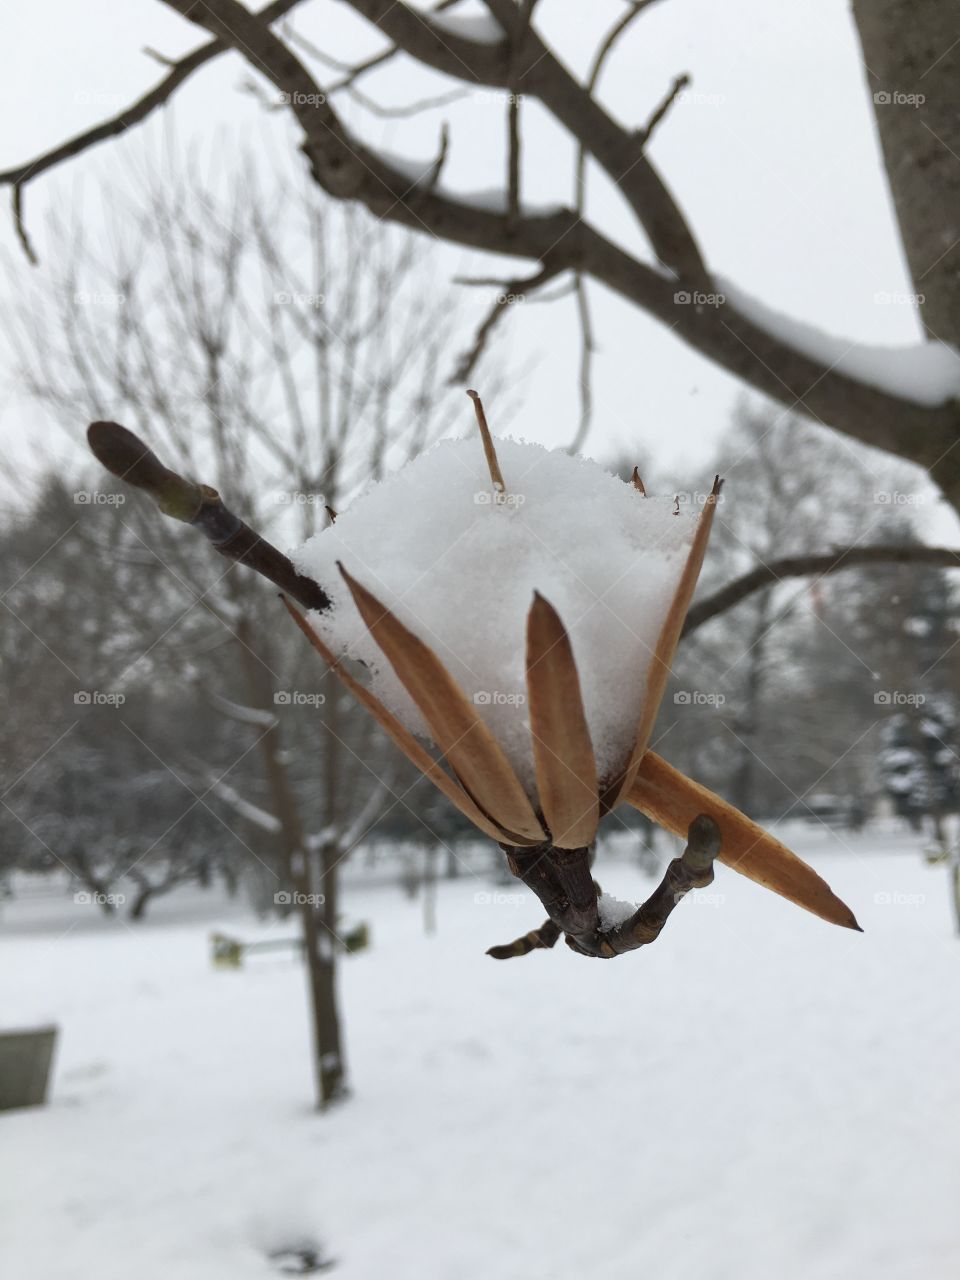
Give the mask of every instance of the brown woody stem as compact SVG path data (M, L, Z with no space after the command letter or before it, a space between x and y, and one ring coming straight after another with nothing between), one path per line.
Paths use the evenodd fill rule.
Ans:
M132 432L117 423L98 421L88 427L88 443L97 460L115 477L149 494L163 514L197 528L221 556L244 565L267 579L308 609L325 610L331 602L319 584L298 573L290 560L227 508L214 488L191 481L164 466L144 442Z
M535 893L548 912L548 923L508 944L492 948L486 953L500 960L528 954L535 949L553 946L562 931L569 947L580 955L610 959L656 940L674 908L691 889L707 886L714 880L713 863L721 849L721 836L717 822L706 814L699 814L689 826L687 845L682 855L670 863L661 882L649 899L621 924L609 930L601 930L597 897L600 890L592 879L589 849L563 850L546 845L533 849L505 847L511 871Z
M721 835L717 823L705 813L694 818L688 830L688 843L681 857L671 861L659 886L634 914L617 927L601 935L599 955L611 957L632 950L656 940L673 910L691 889L704 887L714 880L713 863L721 848Z
M467 394L472 399L486 459L491 478L495 488L501 493L505 492L505 484L498 460L493 441L479 394L474 390L468 390Z

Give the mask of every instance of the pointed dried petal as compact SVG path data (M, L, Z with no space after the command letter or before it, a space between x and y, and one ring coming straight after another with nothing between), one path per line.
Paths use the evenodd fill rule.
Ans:
M662 626L647 674L646 689L635 746L622 779L605 798L605 807L613 807L629 790L648 746L669 676L683 626L700 573L712 525L717 500L722 482L717 478L700 514L692 543L669 610Z
M301 612L283 596L284 604L298 626L330 668L364 708L374 717L405 756L472 822L486 835L498 842L513 844L525 843L509 832L501 829L488 817L454 779L449 776L393 714L341 665Z
M722 840L719 861L767 888L831 923L859 931L859 926L853 914L817 873L782 844L723 799L679 772L653 752L648 752L625 800L674 834L685 835L691 822L698 814L707 813L719 824Z
M542 841L546 836L526 794L498 742L435 653L341 566L340 571L368 628L425 719L442 756L447 759L465 789L498 824L528 839Z
M526 660L531 732L540 804L555 847L573 849L589 845L595 837L599 819L599 803L595 760L582 701L579 678L568 634L554 608L537 592L528 614Z

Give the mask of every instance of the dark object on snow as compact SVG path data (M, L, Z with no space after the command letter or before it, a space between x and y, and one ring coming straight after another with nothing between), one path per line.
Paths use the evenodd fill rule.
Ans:
M312 1244L299 1244L273 1251L268 1255L271 1261L277 1264L280 1273L286 1275L310 1275L331 1269L335 1264L335 1260L324 1258L320 1247Z
M50 1071L58 1030L55 1025L12 1031L0 1032L0 1111L24 1107L45 1105L47 1099Z

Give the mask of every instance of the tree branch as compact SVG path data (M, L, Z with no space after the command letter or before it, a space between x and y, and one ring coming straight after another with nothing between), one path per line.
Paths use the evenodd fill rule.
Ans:
M196 70L227 50L231 45L216 37L178 61L169 63L170 73L152 89L116 115L96 126L77 135L25 164L0 172L0 185L12 186L13 192L13 214L18 237L31 263L36 264L37 258L24 227L22 215L22 193L25 185L48 170L88 150L101 142L120 135L144 120L157 108L163 105ZM301 0L273 0L257 13L258 20L268 24L287 14Z
M728 303L721 307L676 305L676 280L636 259L567 209L509 218L505 193L502 213L479 201L455 198L390 163L347 133L328 102L312 105L324 92L265 21L234 0L164 0L170 7L211 30L216 39L178 63L164 82L121 116L0 177L13 186L16 210L27 179L104 138L123 131L169 97L185 76L224 48L232 47L284 92L305 133L304 147L318 183L334 196L361 201L373 214L460 245L585 273L665 324L681 340L763 394L853 438L924 466L960 507L960 455L951 450L960 428L960 407L951 400L936 407L919 404L859 381L794 348ZM643 222L659 257L681 275L704 275L700 256L678 210L632 134L613 121L550 52L531 27L525 38L520 80L524 91L536 96L615 179ZM508 87L511 54L506 41L491 44L466 39L431 22L429 17L393 0L347 0L402 50L431 67L471 83ZM491 11L508 19L515 10L509 0L487 0ZM293 6L286 0L261 11L274 16ZM21 239L29 247L20 212Z
M637 132L635 136L644 148L652 137L656 129L663 120L681 92L690 84L690 77L686 72L675 77L670 87L649 118L645 126Z
M599 82L604 65L619 40L638 16L656 0L634 0L625 13L615 22L601 42L595 54L586 82L586 90L592 97ZM578 210L582 212L585 207L585 171L587 148L581 140L578 151L575 175L575 199Z
M431 23L429 18L397 0L347 0L353 7L405 51L422 63L468 83L510 90L515 83L523 94L538 98L570 135L583 143L623 194L644 229L658 258L686 281L704 283L709 277L699 250L679 208L631 132L619 125L561 63L530 25L519 47L512 47L506 38L501 44L487 44L459 37ZM487 7L506 32L514 30L518 10L513 0L486 0Z
M727 303L722 307L676 305L676 280L632 257L567 209L510 220L504 213L427 188L348 135L330 105L309 105L323 90L273 32L234 0L164 0L168 5L206 25L229 42L286 93L307 137L304 146L318 183L335 196L362 201L373 214L465 246L584 271L665 323L678 337L766 395L865 442L937 471L956 436L960 415L953 401L934 407L917 404L858 381L793 348ZM427 18L389 0L348 0L410 53L449 73L463 76L466 56L481 82L505 84L508 70L506 45L485 45L433 30ZM573 85L565 113L576 117L585 93L546 50L535 74L554 65L564 92ZM570 120L573 136L579 136L583 120ZM601 110L605 125L623 133Z
M581 336L581 349L578 376L580 403L580 418L575 436L567 448L567 453L574 454L578 452L589 433L593 416L592 364L595 347L592 322L586 286L582 273L576 272L574 279L576 304Z
M533 276L504 281L483 281L501 288L494 304L478 327L471 348L463 354L448 381L448 385L460 385L469 379L485 349L490 335L498 322L506 313L507 307L529 290L537 289L560 273L558 268L545 266ZM463 283L479 283L472 281Z
M713 618L734 607L755 592L776 584L786 578L817 575L823 576L862 565L917 564L948 568L960 568L960 549L954 549L913 545L897 546L877 545L839 548L827 553L788 557L758 566L692 606L688 612L682 635L686 637Z

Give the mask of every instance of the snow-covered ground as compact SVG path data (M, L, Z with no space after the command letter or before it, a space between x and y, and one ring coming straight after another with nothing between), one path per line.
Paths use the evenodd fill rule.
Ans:
M267 926L233 905L197 896L164 901L142 926L104 922L92 908L42 899L4 904L0 918L0 1003L4 1026L57 1020L62 1036L49 1108L0 1114L0 1268L8 1280L267 1280L279 1273L270 1251L314 1240L332 1257L343 1280L636 1280L946 1280L960 1274L960 941L953 934L943 869L926 867L910 839L885 835L837 838L798 826L785 834L854 908L866 934L833 929L721 867L713 889L679 907L657 945L609 964L557 950L499 964L482 953L540 921L537 906L521 889L469 877L440 887L437 935L423 935L419 908L395 888L351 888L347 906L373 924L373 948L344 964L343 995L355 1097L332 1115L312 1114L303 977L295 960L264 955L237 972L211 969L208 935L218 925L244 938L292 934L292 923ZM620 854L598 869L605 888L621 896L643 896L651 887Z

